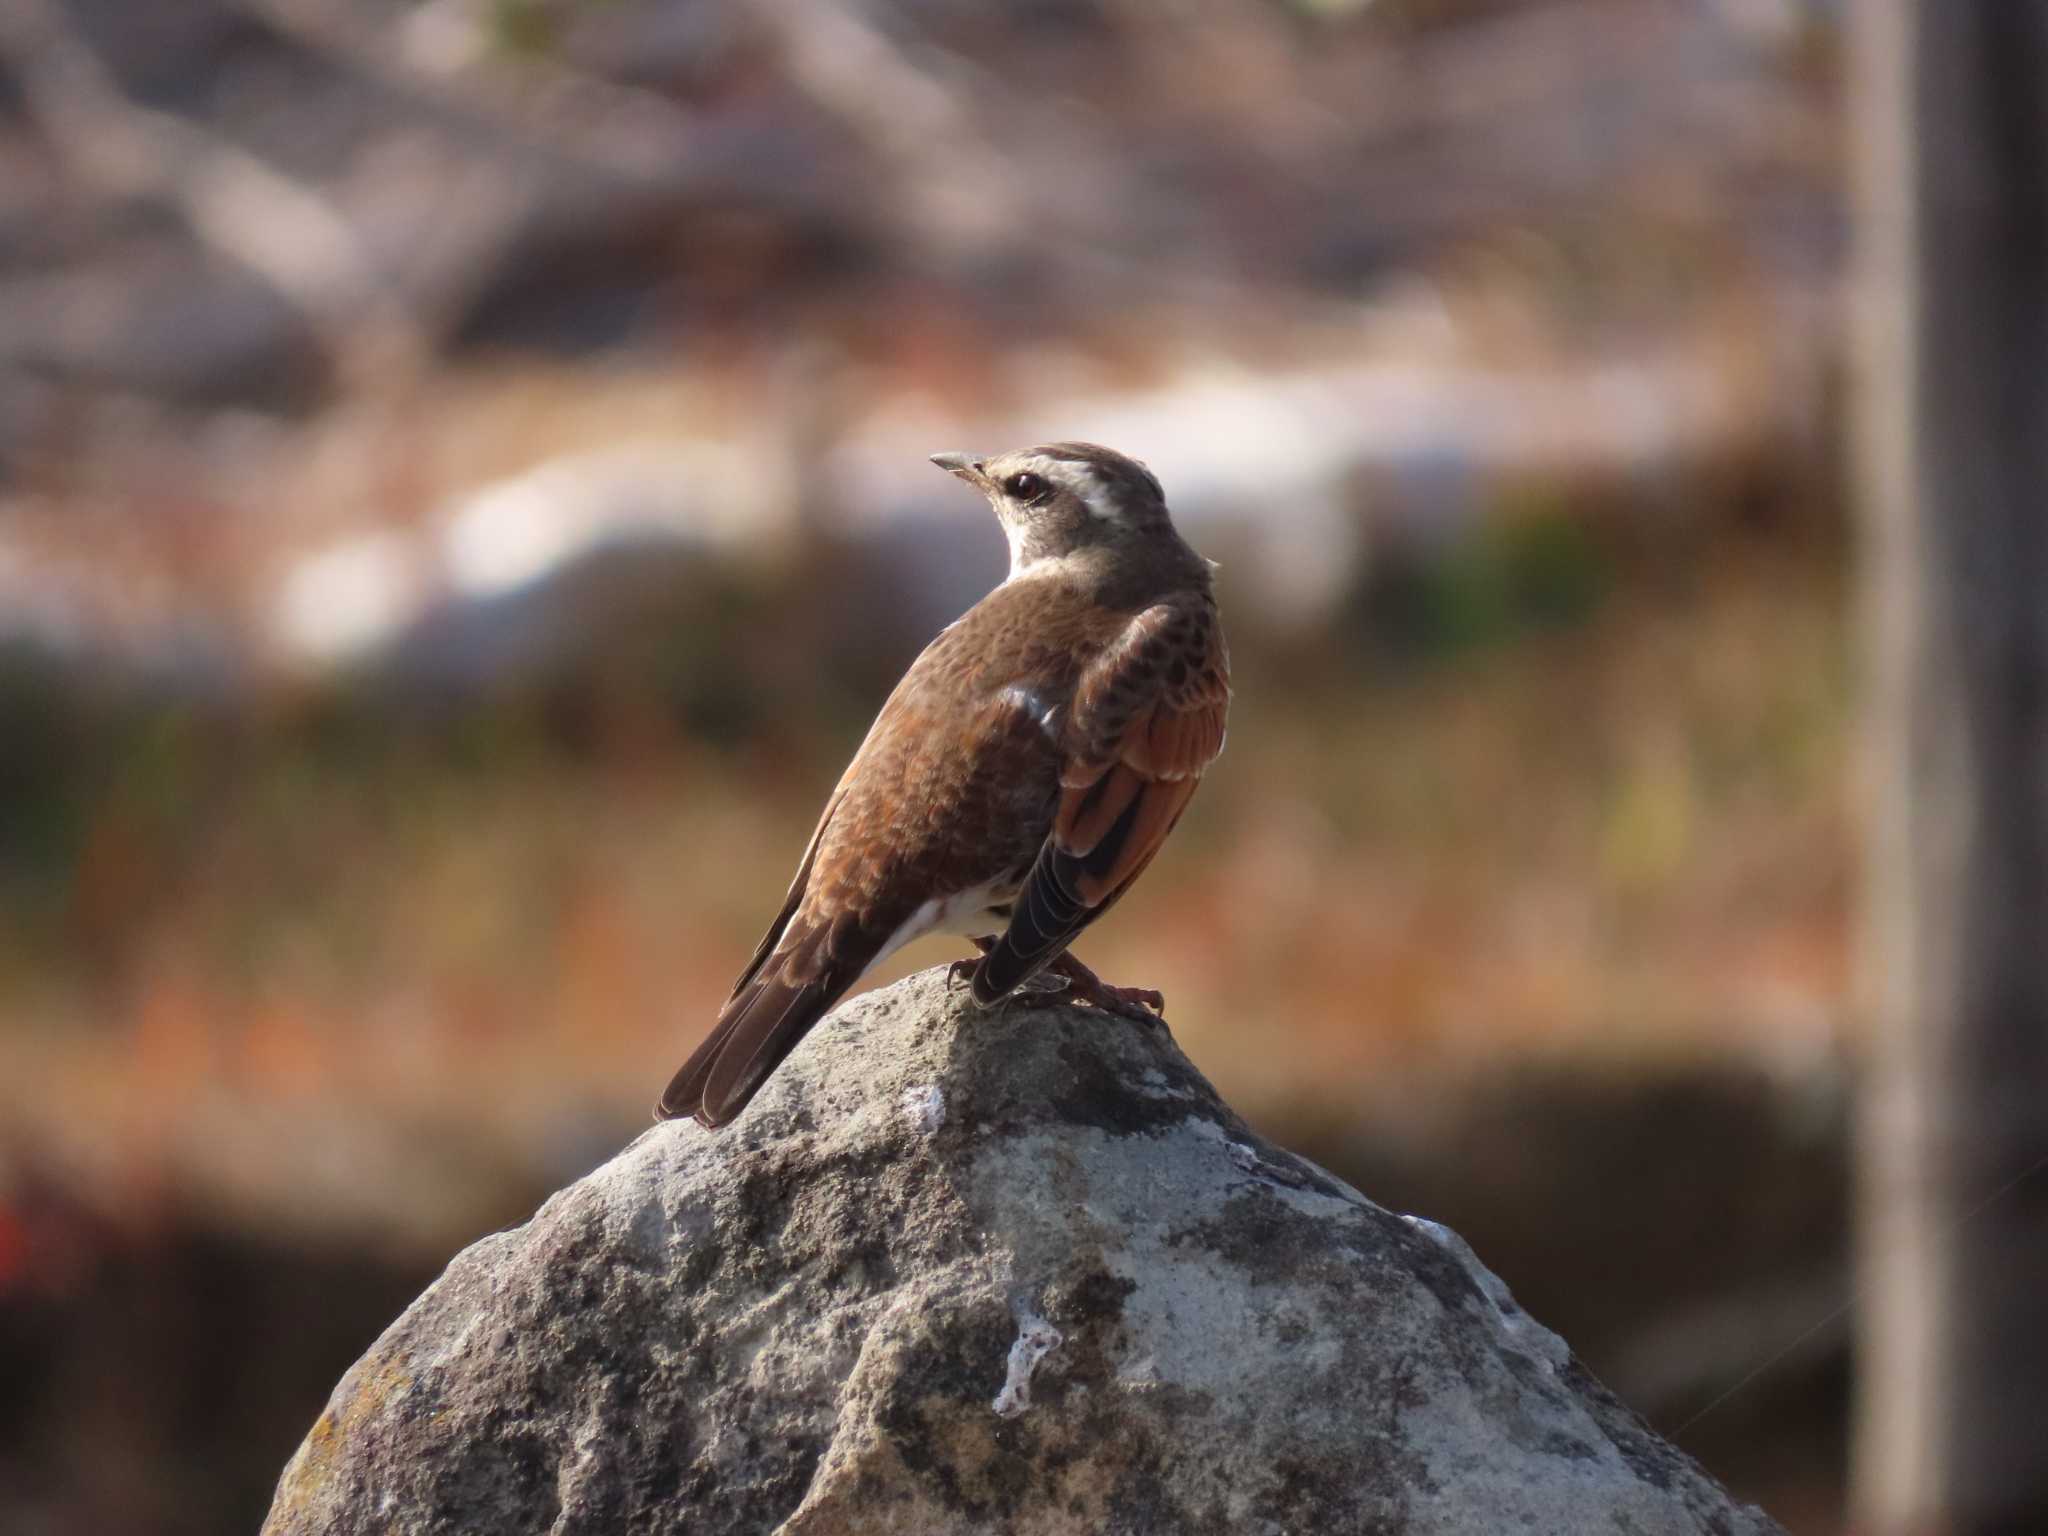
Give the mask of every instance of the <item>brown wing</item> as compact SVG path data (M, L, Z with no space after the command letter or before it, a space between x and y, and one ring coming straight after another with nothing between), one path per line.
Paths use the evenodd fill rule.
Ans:
M1190 596L1145 609L1082 675L1062 737L1061 799L1052 832L1041 849L1006 931L977 968L973 992L984 1005L1002 997L1060 954L1077 933L1122 895L1152 859L1191 799L1201 775L1223 748L1230 692L1227 653L1215 607L1207 595Z

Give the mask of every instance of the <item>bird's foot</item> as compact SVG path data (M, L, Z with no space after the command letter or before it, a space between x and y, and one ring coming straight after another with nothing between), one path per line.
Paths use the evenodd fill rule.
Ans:
M1064 952L1002 1000L1009 1005L1027 1008L1055 1006L1071 1002L1081 1002L1153 1028L1165 1029L1163 994L1157 990L1116 986L1103 981L1097 974L1069 952ZM971 938L979 953L976 958L955 960L946 969L949 990L964 980L971 983L981 959L993 949L997 941L992 935Z
M963 980L971 983L980 958L986 956L994 947L997 941L995 935L973 936L969 939L978 949L978 957L957 959L949 964L947 970L947 985L950 992Z
M1047 979L1058 979L1062 1000L1083 1001L1095 1007L1153 1028L1165 1028L1163 993L1151 989L1122 987L1104 982L1097 974L1069 952L1064 952L1040 974Z

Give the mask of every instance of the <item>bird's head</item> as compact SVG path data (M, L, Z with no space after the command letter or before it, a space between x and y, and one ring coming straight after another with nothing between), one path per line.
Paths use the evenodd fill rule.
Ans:
M1111 556L1160 548L1185 549L1172 527L1159 482L1141 463L1113 450L1089 443L1061 442L985 457L964 453L935 453L931 462L975 486L987 497L1010 544L1012 577L1044 563L1099 549Z

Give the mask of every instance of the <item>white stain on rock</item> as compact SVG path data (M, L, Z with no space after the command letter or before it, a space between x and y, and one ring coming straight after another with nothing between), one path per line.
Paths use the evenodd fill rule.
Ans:
M1063 1335L1050 1324L1027 1309L1020 1309L1017 1316L1019 1332L1008 1354L1006 1377L1002 1388L990 1406L999 1417L1010 1418L1021 1414L1031 1406L1030 1380L1041 1361L1063 1342Z

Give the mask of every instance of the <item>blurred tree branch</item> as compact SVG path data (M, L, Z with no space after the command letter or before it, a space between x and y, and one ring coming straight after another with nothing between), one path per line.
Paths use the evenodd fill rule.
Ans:
M776 40L791 80L809 100L838 119L881 163L895 170L884 184L894 188L913 227L949 246L1031 242L1038 237L1038 221L1016 202L1023 190L1011 164L982 134L965 95L933 61L919 62L859 5L845 0L776 0L760 7L756 18Z
M715 194L722 179L699 150L701 138L694 115L662 96L577 71L542 53L521 56L514 90L488 79L426 70L409 60L390 32L365 26L347 7L324 0L224 0L305 51L377 87L450 139L467 166L448 179L461 216L435 219L424 238L399 254L413 308L425 333L439 340L498 269L521 227L536 217L549 187L575 189L580 200L616 215L636 206L677 206Z
M226 0L234 8L258 20L306 50L377 83L399 99L431 116L440 126L460 132L467 146L500 161L517 152L576 173L626 181L673 184L686 168L698 135L693 114L662 95L593 76L540 53L521 56L516 94L463 74L430 72L411 62L388 34L365 26L347 7L328 0Z
M328 0L218 0L294 51L376 90L434 158L430 181L381 187L374 171L350 197L291 174L215 127L138 100L60 0L7 0L0 8L0 65L16 78L31 120L75 188L106 202L150 201L175 211L197 241L256 276L304 318L346 392L385 388L417 374L513 261L593 242L638 240L699 209L729 204L763 208L788 227L885 229L878 184L921 209L939 200L953 211L934 222L957 233L964 209L994 212L989 155L978 154L957 94L925 77L866 21L828 0L795 0L746 19L784 52L791 81L890 169L861 187L790 158L807 147L746 116L711 122L657 93L599 78L546 55L521 58L515 70L436 72L409 56L397 35Z
M629 222L634 209L674 208L716 197L740 183L734 170L701 153L690 114L656 94L603 81L542 58L522 62L516 96L471 79L435 75L410 65L388 39L324 0L223 0L301 50L370 83L431 129L455 162L440 178L432 218L383 249L338 198L286 172L215 129L135 100L58 0L8 0L0 9L0 60L16 80L31 119L76 186L105 201L149 201L172 209L199 242L257 276L305 319L344 387L388 387L424 367L549 196Z
M349 220L331 201L244 148L184 118L134 102L56 0L10 0L0 8L0 55L12 72L26 109L79 184L108 199L148 199L175 209L199 241L260 277L302 314L345 380L380 378L418 366L425 348L420 326Z

